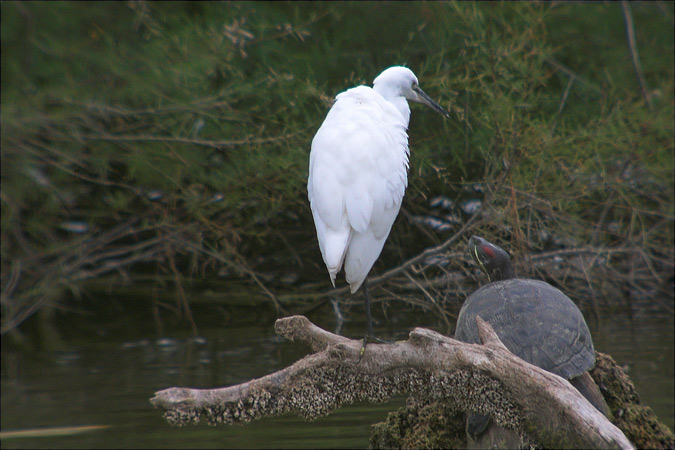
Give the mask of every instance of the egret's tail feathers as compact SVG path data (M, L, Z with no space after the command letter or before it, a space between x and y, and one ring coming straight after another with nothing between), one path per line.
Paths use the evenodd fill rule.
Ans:
M339 232L328 229L323 236L323 240L320 239L320 246L323 258L329 273L334 288L337 274L342 268L346 252L351 236L349 229Z
M363 280L350 284L350 290L353 295L358 289L359 289L363 282Z
M354 233L351 240L349 249L344 262L346 280L350 285L351 292L355 293L363 283L377 258L379 257L388 233L379 238L375 237L371 231L367 233Z

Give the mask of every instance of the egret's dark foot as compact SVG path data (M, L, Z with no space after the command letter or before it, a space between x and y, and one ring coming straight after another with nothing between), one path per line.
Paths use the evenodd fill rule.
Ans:
M363 337L363 343L360 351L359 358L359 363L365 352L366 347L369 342L379 344L391 344L395 342L393 341L389 341L378 338L374 336L371 336L367 335Z

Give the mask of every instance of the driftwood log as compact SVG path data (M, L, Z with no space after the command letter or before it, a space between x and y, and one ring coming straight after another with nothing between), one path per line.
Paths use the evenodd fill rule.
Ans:
M509 352L488 323L477 317L482 345L463 343L427 329L417 328L410 333L409 340L390 344L369 344L362 354L362 342L330 333L316 326L301 315L276 320L275 333L292 341L308 344L314 353L275 373L234 386L215 389L172 388L156 392L150 401L157 408L163 410L165 419L174 426L198 422L203 413L210 424L243 422L262 417L294 412L309 420L328 414L342 405L362 400L384 402L394 395L404 393L422 400L443 399L459 411L475 412L491 415L499 426L516 431L524 442L547 448L633 448L631 442L564 379L528 363Z

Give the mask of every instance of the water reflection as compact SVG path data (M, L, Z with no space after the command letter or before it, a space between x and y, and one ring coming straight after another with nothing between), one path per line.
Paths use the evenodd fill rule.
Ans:
M126 332L102 333L108 337L92 339L72 339L70 350L42 357L8 351L2 346L2 430L108 425L112 427L68 436L3 439L2 448L53 447L57 448L166 447L346 448L367 447L371 423L384 420L387 412L404 404L403 397L384 405L358 404L343 408L331 416L308 423L293 415L261 420L245 426L221 426L213 428L203 424L180 429L169 427L147 401L155 391L174 386L209 388L239 383L283 368L305 355L308 350L274 336L272 324L252 327L200 328L201 336L192 338L186 330L154 338L143 335L136 326ZM652 407L666 424L673 428L673 320L642 318L631 321L625 317L602 322L593 332L597 350L611 354L619 364L626 365L643 402ZM362 331L362 323L347 323L344 334L358 336ZM414 326L397 323L395 338L401 338ZM411 317L415 326L433 326L420 317ZM393 337L385 327L378 330L378 335ZM319 325L331 329L334 324L328 321Z

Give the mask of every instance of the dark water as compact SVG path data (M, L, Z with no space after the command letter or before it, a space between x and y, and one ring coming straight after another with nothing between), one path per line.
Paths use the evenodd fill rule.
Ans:
M272 325L261 327L199 327L200 338L192 338L187 330L154 336L154 327L131 322L111 328L95 330L90 336L71 337L66 342L68 350L40 356L9 351L3 344L2 359L2 404L1 427L3 432L28 429L101 425L109 427L67 436L4 438L1 443L2 448L54 447L59 448L161 447L278 448L360 448L367 447L371 424L385 419L387 412L405 404L402 397L383 405L354 404L314 422L306 422L293 415L256 421L246 426L226 426L210 427L203 423L183 428L170 428L148 401L155 391L174 386L213 388L239 383L283 368L306 354L306 350L275 337ZM673 428L673 371L674 335L672 318L662 319L617 317L600 323L593 331L597 349L610 354L618 363L626 366L644 403L652 407L666 424ZM362 332L360 324L345 329L344 334L357 336ZM321 326L331 329L334 323L328 318ZM387 338L388 329L382 328L377 334ZM407 328L429 325L418 321ZM394 337L404 339L406 331ZM153 336L146 335L145 329L151 329Z

